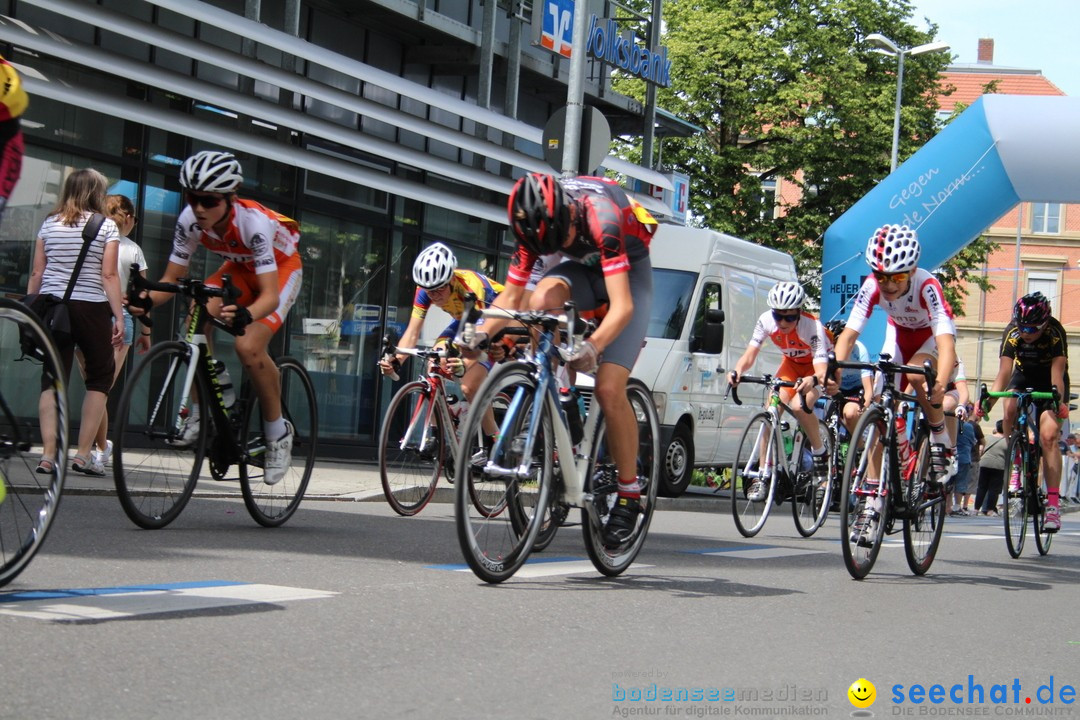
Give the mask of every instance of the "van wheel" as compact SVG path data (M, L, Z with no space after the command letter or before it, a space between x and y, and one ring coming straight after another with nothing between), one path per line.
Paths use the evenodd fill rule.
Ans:
M677 425L663 454L663 477L659 487L659 493L666 497L677 497L683 494L691 482L694 465L694 447L692 433L686 425Z

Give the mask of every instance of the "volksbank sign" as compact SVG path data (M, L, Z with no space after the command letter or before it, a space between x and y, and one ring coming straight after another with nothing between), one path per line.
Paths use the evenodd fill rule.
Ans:
M586 49L588 54L621 70L663 87L670 86L671 61L667 59L667 49L663 46L658 53L637 44L635 35L631 32L624 35L619 34L615 19L604 20L595 15L591 16Z
M667 58L667 48L661 48L659 52L651 52L646 47L638 45L634 32L619 33L618 24L612 19L604 19L592 14L586 44L586 53L594 58L647 81L665 87L670 86L671 62ZM572 54L572 29L575 0L539 0L533 4L533 43L569 59Z

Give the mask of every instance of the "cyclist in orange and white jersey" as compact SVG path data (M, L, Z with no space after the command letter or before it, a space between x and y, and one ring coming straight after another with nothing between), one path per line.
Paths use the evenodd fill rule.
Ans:
M817 418L812 411L824 383L828 365L828 353L833 347L819 319L813 315L802 310L806 300L806 293L798 282L778 282L769 292L768 305L772 309L759 317L754 332L745 352L729 375L729 381L736 387L743 373L753 365L766 338L770 339L780 350L784 358L774 377L797 383L794 388L781 388L781 398L794 414L811 445L815 480L820 483L827 480L827 458ZM757 503L764 498L767 488L762 480L756 480L747 491L747 499ZM796 392L803 392L809 412L804 411L800 403L791 403Z
M240 164L232 154L205 150L185 160L179 176L186 204L177 221L172 254L160 282L172 283L187 275L192 254L201 245L226 259L224 264L204 282L220 288L222 275L228 273L241 294L235 305L224 306L216 297L206 304L208 312L230 324L238 318L250 322L243 335L235 337L235 351L258 393L266 439L265 482L272 485L281 480L288 466L294 430L282 414L280 380L276 366L267 350L271 338L281 327L301 288L302 266L298 252L299 228L296 221L252 201L238 198L235 192L243 180ZM192 406L181 442L197 438L198 404ZM153 306L172 298L170 293L150 292ZM133 315L142 314L142 309L133 306Z
M8 200L20 176L24 147L19 118L28 106L28 96L23 88L17 71L4 58L0 57L0 216L2 216Z
M949 478L954 445L946 429L943 405L945 387L954 376L957 364L953 314L938 280L925 270L917 267L922 251L915 232L906 226L884 225L868 239L865 258L872 271L860 289L845 329L836 343L836 355L840 361L846 360L857 337L875 308L880 307L888 314L886 340L881 352L890 354L893 362L918 366L927 360L936 361L937 375L934 386L928 389L923 375L908 375L905 382L913 387L931 430L931 475L943 485Z

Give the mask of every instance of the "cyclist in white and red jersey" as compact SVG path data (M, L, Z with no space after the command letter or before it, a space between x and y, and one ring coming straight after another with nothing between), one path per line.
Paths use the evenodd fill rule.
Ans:
M784 357L774 376L796 384L794 388L780 388L781 399L794 414L811 445L815 480L820 483L827 480L827 458L817 418L813 412L813 406L821 393L828 367L828 353L833 347L818 317L802 310L806 300L805 291L798 282L783 281L776 284L769 292L768 303L771 310L760 316L746 350L729 375L729 380L733 386L737 386L741 377L754 363L766 338L770 339L779 349ZM764 499L768 487L763 480L756 480L747 491L747 500L758 502ZM803 393L810 412L804 411L800 403L791 402L796 393Z
M235 337L235 352L252 380L260 402L267 445L265 460L265 483L274 485L283 478L291 455L293 427L282 415L280 377L267 349L274 334L280 329L301 288L302 266L298 252L299 223L253 201L238 198L235 192L242 182L241 166L232 154L204 150L185 160L179 174L186 204L177 221L172 252L161 282L173 283L187 275L191 257L200 244L225 259L225 263L204 282L220 288L222 275L228 273L241 294L235 305L223 306L220 299L211 299L206 306L210 313L228 323L249 322L243 335ZM191 409L181 441L196 438L200 412L196 403ZM170 293L150 292L153 305L161 304L174 296ZM142 314L143 310L134 306L132 315Z
M509 196L508 211L510 228L519 244L508 271L506 288L493 303L494 307L560 309L571 299L583 313L607 306L602 323L568 364L574 371L596 372L595 396L607 422L607 439L619 475L617 497L604 529L604 544L614 549L633 537L641 507L641 485L637 476L637 421L626 394L627 381L642 346L647 328L653 292L649 244L657 223L647 211L635 202L612 180L596 177L578 177L559 180L550 175L536 173L520 178ZM567 260L547 270L530 297L526 292L535 266L545 256L561 253ZM478 335L494 335L507 321L489 318Z
M918 366L927 360L936 361L937 375L934 386L928 389L922 375L908 375L905 380L915 391L931 430L931 474L942 483L947 482L953 444L946 429L942 404L946 386L954 374L957 364L953 315L939 282L931 273L917 266L922 251L915 232L906 226L884 225L868 239L865 258L872 271L858 292L847 324L836 344L836 357L842 361L848 358L855 341L875 308L880 307L889 315L883 352L889 354L893 362Z

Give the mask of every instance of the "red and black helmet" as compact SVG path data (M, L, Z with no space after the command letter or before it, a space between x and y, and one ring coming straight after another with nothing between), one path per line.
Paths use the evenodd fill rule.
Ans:
M1041 325L1051 317L1051 307L1048 299L1040 292L1035 292L1024 296L1018 300L1014 306L1013 319L1017 325L1032 326Z
M571 225L571 201L563 187L553 175L532 173L520 179L513 188L508 200L508 215L512 231L519 242L537 255L545 255L557 252L561 249Z

